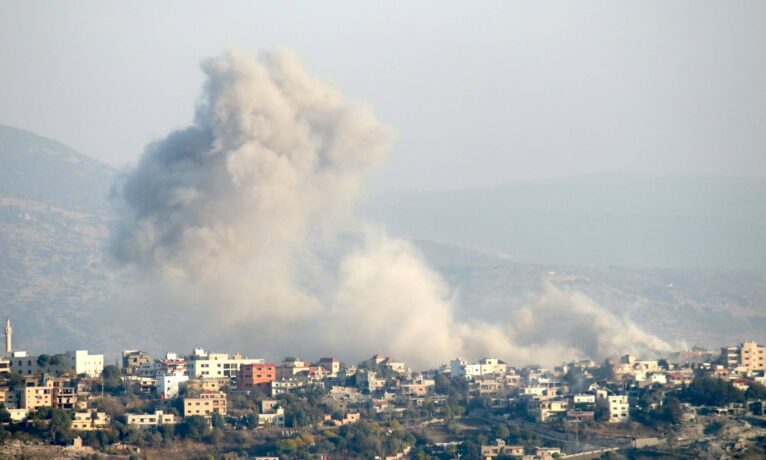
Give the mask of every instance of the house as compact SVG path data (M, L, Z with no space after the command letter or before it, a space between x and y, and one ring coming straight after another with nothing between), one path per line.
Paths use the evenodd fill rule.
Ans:
M284 408L278 407L271 411L264 413L258 413L258 425L279 428L285 428L285 419Z
M539 401L535 403L536 405L535 416L538 422L544 423L554 419L560 419L565 417L568 409L568 401L563 399L552 399L550 400Z
M423 397L433 393L435 386L435 381L432 379L427 379L420 377L408 383L401 385L402 394L406 395L409 397Z
M110 426L111 418L104 412L100 412L94 409L84 412L75 412L71 425L71 429L78 431L90 431L107 430Z
M506 445L505 441L500 439L496 439L494 444L484 445L481 446L481 458L491 458L503 455L518 457L524 456L524 447L517 445Z
M270 395L272 397L288 393L294 390L301 388L305 386L305 382L301 380L291 379L286 380L279 380L271 382Z
M137 350L124 350L122 353L122 368L124 373L128 375L135 375L136 370L143 365L153 362L149 354L145 352Z
M178 421L176 416L172 414L165 414L162 410L158 410L153 414L127 414L126 417L127 425L131 427L146 427L155 426L176 424Z

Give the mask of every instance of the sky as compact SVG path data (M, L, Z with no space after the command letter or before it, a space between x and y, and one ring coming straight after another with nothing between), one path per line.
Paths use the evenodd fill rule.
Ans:
M23 128L68 144L83 153L120 168L136 163L146 144L190 123L203 80L200 63L233 47L253 52L287 47L302 57L310 73L324 77L349 97L372 104L380 118L398 128L398 138L385 165L370 178L373 191L484 188L509 182L534 181L588 173L615 171L657 174L716 174L766 177L766 1L711 2L707 1L452 2L152 1L0 1L0 123Z

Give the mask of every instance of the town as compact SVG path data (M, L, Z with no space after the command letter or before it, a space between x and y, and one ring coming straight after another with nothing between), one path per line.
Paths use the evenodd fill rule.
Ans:
M714 351L696 348L656 359L624 355L597 362L582 359L548 369L537 366L516 367L492 356L472 362L458 358L431 370L411 370L406 363L378 354L353 365L328 356L312 362L289 356L276 364L238 354L216 353L197 348L188 354L169 353L157 358L138 350L124 350L117 365L105 365L104 356L81 350L35 355L13 349L11 320L5 326L6 357L0 363L1 456L81 458L87 456L110 458L281 458L346 458L425 459L480 458L561 459L694 457L699 458L756 458L766 453L766 348L752 341Z

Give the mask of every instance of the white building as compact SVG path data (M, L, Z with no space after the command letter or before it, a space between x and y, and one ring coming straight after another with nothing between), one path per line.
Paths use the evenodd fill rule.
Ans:
M236 377L242 364L263 364L266 362L262 359L255 359L245 358L238 354L230 356L224 353L205 353L203 349L198 348L189 358L186 363L190 378L211 378Z
M608 396L609 422L612 423L617 423L627 421L629 417L629 411L628 396L624 395L619 395L615 396Z
M160 375L156 376L156 383L157 393L164 399L172 399L177 397L183 384L189 380L188 376L181 373L172 373L174 374Z
M126 417L128 426L139 427L143 427L165 425L173 424L177 423L177 418L172 414L166 414L159 410L158 410L153 414L127 414Z
M284 409L280 407L268 413L258 413L258 426L266 426L273 427L284 428L285 424L285 420Z
M465 360L459 358L450 362L450 376L453 378L461 377L467 379L472 379L473 377L492 374L505 374L507 371L507 365L496 358L485 358L476 363L469 363Z
M54 355L50 357L59 360L57 364L48 366L52 370L73 371L77 374L84 374L90 377L97 377L101 375L104 365L104 359L103 355L90 355L87 350L77 350L73 351L69 351L61 355ZM39 372L43 372L45 368L40 366L38 362L39 356L30 356L23 352L14 352L11 361L11 369L16 373L23 375L32 375Z

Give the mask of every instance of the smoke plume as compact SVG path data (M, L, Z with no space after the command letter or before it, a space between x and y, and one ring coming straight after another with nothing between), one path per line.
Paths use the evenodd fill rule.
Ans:
M648 352L668 348L665 343L643 332L627 320L617 318L582 296L550 288L543 297L506 318L460 322L454 316L456 301L442 278L426 265L410 243L387 236L383 230L355 220L353 211L366 175L382 162L396 135L393 128L377 120L369 106L343 98L330 84L308 75L297 58L286 52L265 53L255 58L243 52L229 52L202 65L207 81L192 125L148 146L138 165L123 177L116 190L120 218L112 233L111 248L115 259L134 273L137 292L145 292L133 306L148 314L161 310L176 320L163 322L163 333L194 338L224 337L222 342L258 354L317 353L356 358L379 351L419 366L439 364L457 356L475 357L488 354L525 361L557 362L572 357L603 357L618 350Z

